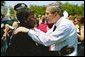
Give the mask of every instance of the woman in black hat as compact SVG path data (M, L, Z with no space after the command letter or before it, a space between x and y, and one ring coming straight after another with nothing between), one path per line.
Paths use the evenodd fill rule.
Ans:
M6 52L6 56L35 56L36 54L36 52L33 52L36 50L36 46L35 42L31 40L31 38L25 33L21 32L17 34L12 36L11 41L10 40L11 45L9 47ZM27 6L23 3L19 3L21 4L17 4L14 8L17 12L16 14L17 18L18 19L20 23L19 22L19 26L23 26L30 29L34 28L35 24L35 20L33 12L30 10L28 10ZM20 10L20 11L19 12L19 10Z

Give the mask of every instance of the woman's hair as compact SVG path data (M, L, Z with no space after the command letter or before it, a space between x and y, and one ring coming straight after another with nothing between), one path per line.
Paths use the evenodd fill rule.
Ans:
M36 19L35 20L33 11L30 10L30 9L27 9L17 12L16 17L17 15L17 19L20 21L20 26L23 26L30 29L30 28L34 28Z
M84 24L84 16L82 16L80 20L80 24Z

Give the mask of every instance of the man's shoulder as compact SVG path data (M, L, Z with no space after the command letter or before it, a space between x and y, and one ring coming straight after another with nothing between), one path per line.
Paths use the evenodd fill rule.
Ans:
M60 23L62 24L60 25L66 25L71 24L73 23L69 20L64 18L65 19L62 19Z

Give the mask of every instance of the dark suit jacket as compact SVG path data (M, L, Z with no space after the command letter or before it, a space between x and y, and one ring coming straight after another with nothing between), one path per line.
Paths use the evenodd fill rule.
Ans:
M17 34L13 36L13 38L11 40L11 44L7 50L6 55L7 56L44 56L48 55L48 47L46 47L40 44L38 44L38 47L33 40L25 33L20 32L20 33Z

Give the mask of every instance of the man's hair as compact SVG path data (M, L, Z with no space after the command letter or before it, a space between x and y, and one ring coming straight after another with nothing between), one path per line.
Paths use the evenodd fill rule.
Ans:
M61 16L63 15L62 5L61 2L57 1L56 3L52 3L47 6L48 7L50 7L51 11L50 11L52 14L57 13Z

